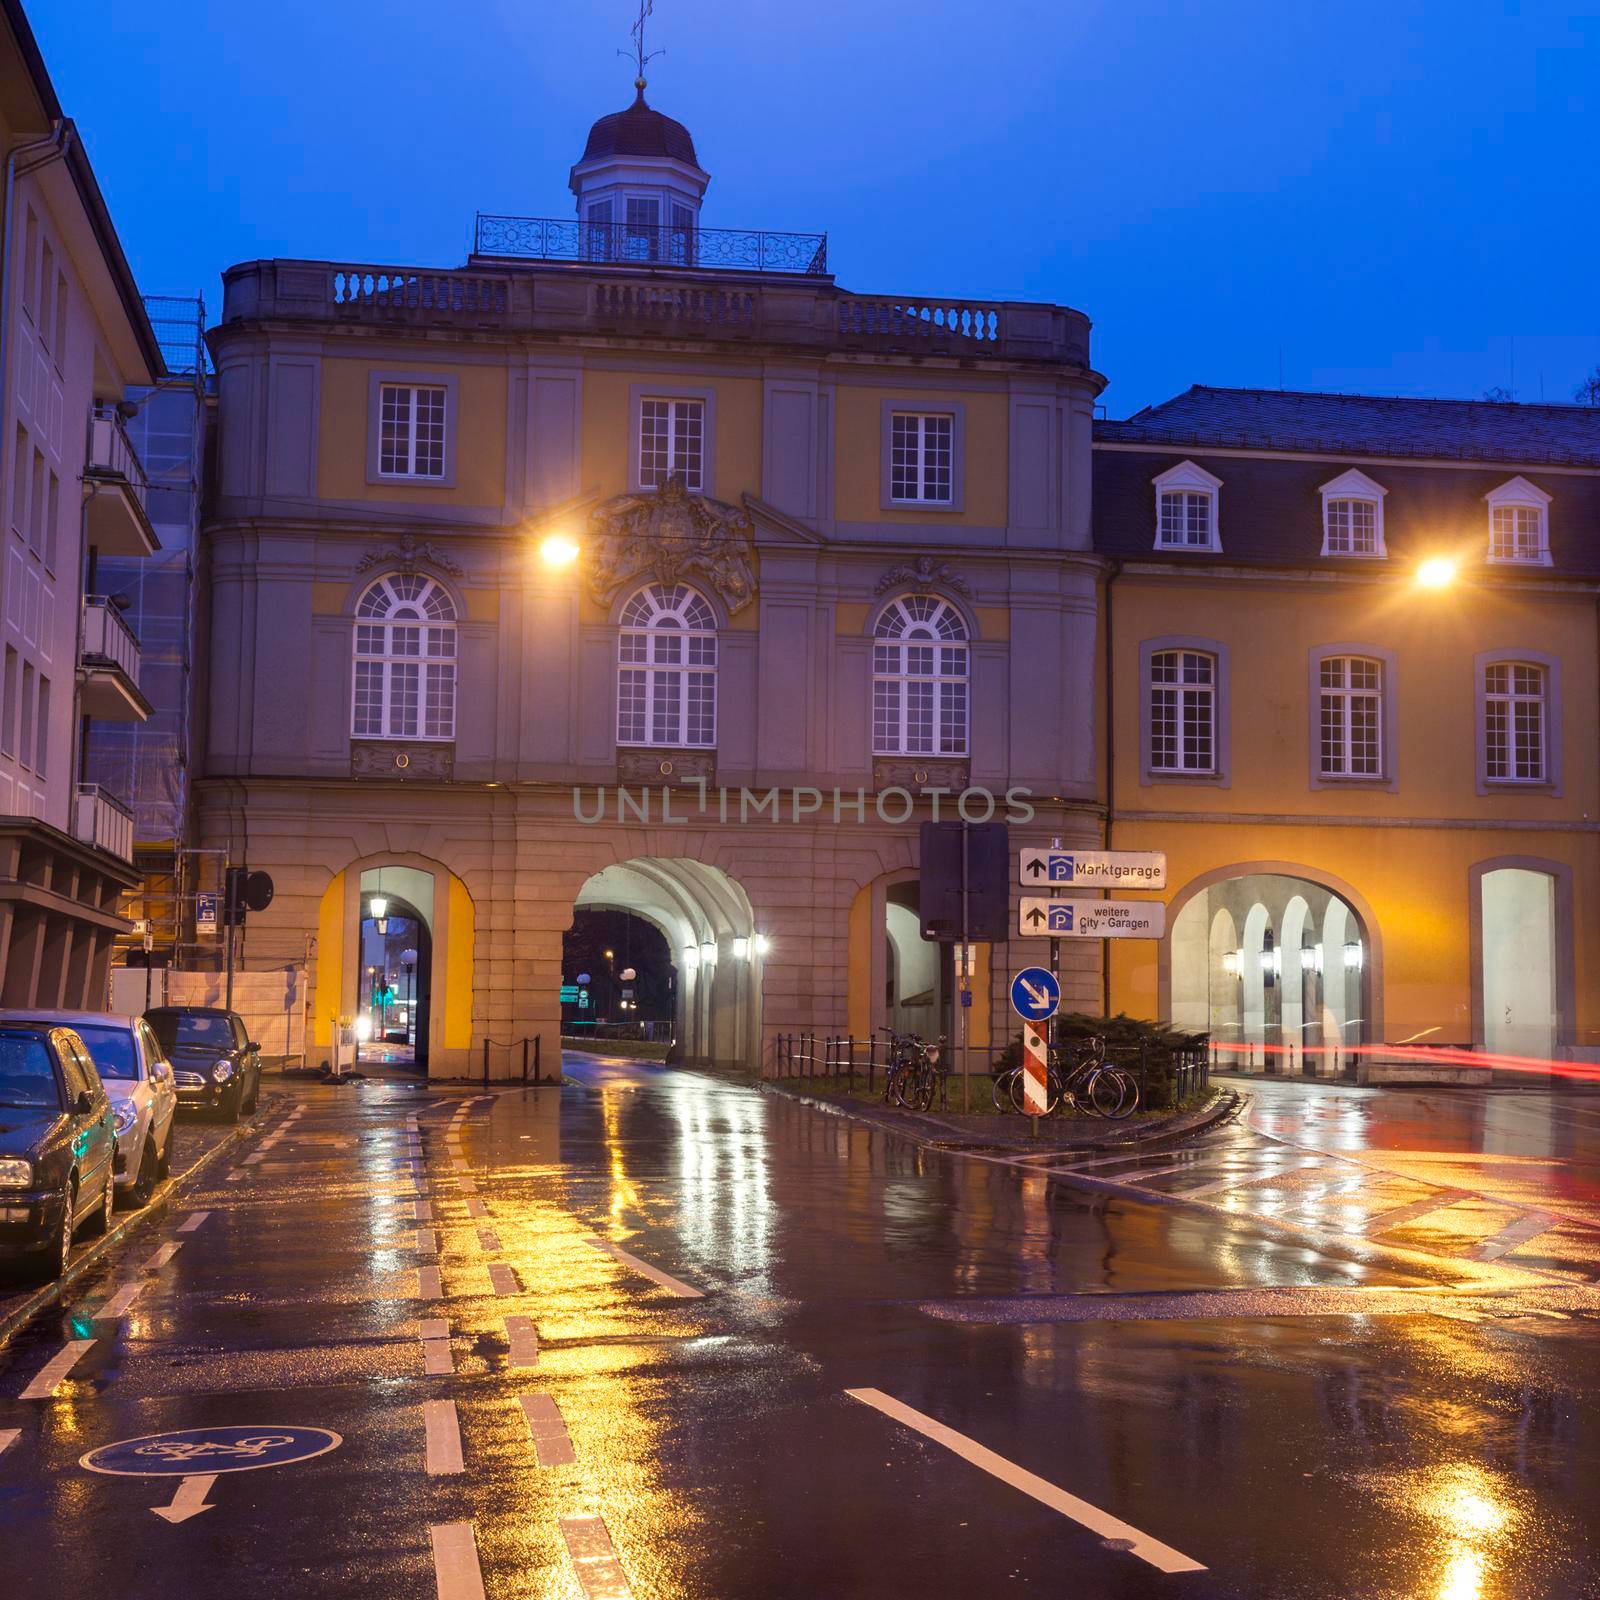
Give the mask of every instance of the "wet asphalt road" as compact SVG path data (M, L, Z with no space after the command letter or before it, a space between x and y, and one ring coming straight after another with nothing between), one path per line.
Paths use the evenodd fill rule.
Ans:
M981 1159L935 1153L786 1099L686 1073L590 1059L565 1089L477 1095L389 1083L289 1090L259 1137L218 1162L172 1212L95 1268L0 1352L0 1550L28 1596L373 1595L445 1600L1039 1595L1473 1600L1600 1596L1591 1526L1599 1469L1600 1100L1535 1094L1419 1095L1253 1084L1249 1118L1176 1154ZM161 1442L174 1477L97 1475L79 1458L111 1442L198 1427L235 1428L231 1443ZM331 1430L337 1447L300 1463L231 1472L282 1426Z

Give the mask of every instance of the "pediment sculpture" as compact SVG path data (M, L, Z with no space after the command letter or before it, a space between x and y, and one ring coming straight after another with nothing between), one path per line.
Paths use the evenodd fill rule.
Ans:
M457 578L465 576L461 565L429 540L419 540L411 534L401 534L395 545L388 547L370 547L357 562L356 570L359 575L377 567L394 568L407 575L416 572L420 564L426 564Z
M590 537L586 543L588 579L593 598L607 606L621 590L642 584L692 582L714 591L732 616L752 601L756 586L752 555L753 525L748 511L687 491L680 477L672 476L658 491L616 496L590 512Z
M899 564L885 571L875 585L875 593L880 596L892 588L906 585L942 587L968 597L971 593L969 584L946 564L928 556L918 556L913 565Z

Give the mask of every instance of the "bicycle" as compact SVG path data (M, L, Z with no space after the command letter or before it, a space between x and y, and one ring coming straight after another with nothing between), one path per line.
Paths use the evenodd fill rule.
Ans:
M1045 1107L1041 1114L1049 1116L1066 1109L1082 1110L1109 1120L1120 1120L1131 1113L1138 1103L1138 1085L1123 1069L1105 1063L1105 1037L1093 1034L1081 1042L1070 1067L1064 1066L1069 1047L1064 1044L1051 1048L1047 1061ZM1023 1115L1033 1114L1025 1098L1025 1068L1020 1065L996 1076L993 1093L997 1111L1011 1110Z
M931 1105L937 1078L943 1037L931 1046L916 1035L898 1033L884 1026L880 1031L889 1039L889 1059L886 1065L884 1092L885 1103L910 1110L927 1111Z

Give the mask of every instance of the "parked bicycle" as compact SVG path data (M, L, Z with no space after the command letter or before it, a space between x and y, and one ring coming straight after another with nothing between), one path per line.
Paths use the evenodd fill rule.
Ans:
M884 1102L910 1110L925 1111L929 1109L938 1083L944 1037L931 1045L915 1034L901 1034L887 1027L880 1030L889 1040L884 1089Z
M1048 1054L1043 1116L1076 1109L1110 1120L1122 1120L1138 1107L1139 1088L1134 1076L1105 1061L1106 1041L1102 1035L1091 1035L1080 1041L1052 1046ZM996 1110L1032 1114L1025 1096L1026 1069L1020 1064L995 1076L993 1092Z

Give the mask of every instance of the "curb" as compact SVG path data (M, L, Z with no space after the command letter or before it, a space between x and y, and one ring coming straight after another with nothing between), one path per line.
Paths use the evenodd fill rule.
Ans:
M263 1112L271 1113L282 1096L274 1094L246 1121L241 1121L182 1173L167 1181L147 1205L125 1216L78 1257L61 1276L45 1284L0 1319L0 1348L32 1319L55 1302L114 1247L132 1236L134 1232L168 1211L173 1201L229 1150L267 1125Z

